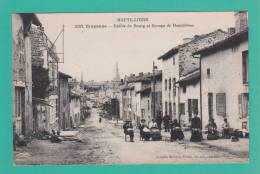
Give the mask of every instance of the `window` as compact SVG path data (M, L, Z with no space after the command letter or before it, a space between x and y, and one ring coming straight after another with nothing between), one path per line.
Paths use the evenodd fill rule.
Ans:
M249 122L245 121L243 122L242 123L242 129L244 129L248 130L248 123Z
M148 107L148 112L150 109L150 101L149 100L147 101Z
M198 99L192 99L192 110L194 115L198 115Z
M172 116L172 104L173 103L169 102L169 115Z
M63 99L63 106L65 107L67 103L67 101L65 97Z
M242 54L242 72L243 80L243 84L247 84L248 82L248 77L249 79L248 74L248 51L243 51Z
M192 99L188 99L188 113L189 121L191 121L192 117Z
M173 62L173 65L175 65L175 56L173 54L172 58Z
M58 107L59 107L58 103L58 99L55 99L56 112L56 117L59 117L59 115L57 111L58 111Z
M249 114L249 97L248 93L241 93L243 94L239 94L238 98L239 112L240 118L247 118Z
M171 90L171 78L169 78L169 90Z
M210 78L210 68L207 68L207 77Z
M208 109L209 119L212 119L213 117L213 93L208 93Z
M222 116L226 116L226 97L225 93L217 93L216 96L216 109L217 115Z
M168 110L167 106L168 104L166 100L165 105L165 115L167 115L167 110Z
M176 116L176 103L173 103L173 115Z
M145 114L145 110L143 109L141 109L142 118L144 118Z
M173 78L173 95L176 96L176 88L175 84L176 82L176 78Z
M186 93L186 85L184 85L183 88L183 93Z
M193 119L192 118L192 114L197 115L198 115L198 99L188 99L188 112L189 120Z
M180 103L179 108L179 112L181 115L185 115L185 103Z
M165 79L165 90L167 90L167 79Z
M23 117L24 111L24 88L22 87L15 87L15 117Z

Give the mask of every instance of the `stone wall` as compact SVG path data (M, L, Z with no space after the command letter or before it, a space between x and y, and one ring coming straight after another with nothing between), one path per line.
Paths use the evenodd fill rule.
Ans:
M31 49L30 51L31 44L29 36L25 34L24 23L23 18L18 14L12 14L12 41L13 71L13 120L16 128L15 130L17 134L23 134L27 136L31 134L33 129L32 116L32 89L31 56ZM22 114L18 115L15 108L18 103L16 96L16 91L18 88L22 89L22 96L24 97L21 102L22 102Z
M35 66L39 66L43 67L44 65L44 60L47 53L46 48L47 43L46 41L46 37L45 35L42 27L38 27L34 25L32 25L32 26L29 33L31 40L32 48L31 46L32 61L32 65Z
M59 122L60 128L65 128L63 129L70 128L71 128L70 117L70 111L69 94L69 88L68 79L66 78L60 78L59 83L60 83L59 85L60 89L59 94L59 108L60 106L59 113ZM64 126L63 124L64 122Z
M215 43L229 36L229 34L228 33L221 30L217 30L208 34L202 35L199 36L195 35L192 41L185 44L180 47L179 52L179 66L180 76L184 76L189 73L193 71L198 68L199 68L199 59L193 58L192 53L193 53L198 50L207 46L213 45Z

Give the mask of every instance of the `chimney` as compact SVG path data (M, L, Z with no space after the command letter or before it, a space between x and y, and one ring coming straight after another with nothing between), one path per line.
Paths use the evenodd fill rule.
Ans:
M228 33L231 34L231 35L236 33L236 31L235 27L232 27L228 28Z
M183 44L187 43L191 41L192 41L193 38L183 38Z
M235 15L235 27L236 33L240 32L247 29L248 27L247 12L248 11L237 11L239 12L235 12L234 17Z

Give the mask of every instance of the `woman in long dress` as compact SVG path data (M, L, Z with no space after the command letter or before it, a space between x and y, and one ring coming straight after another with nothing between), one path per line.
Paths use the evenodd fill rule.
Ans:
M180 125L177 120L178 119L174 119L174 120L171 126L171 141L176 140L182 140L184 139L184 135Z
M193 119L192 117L191 124L191 136L190 141L195 142L200 142L202 139L201 125L201 121L199 117L198 118L196 114Z

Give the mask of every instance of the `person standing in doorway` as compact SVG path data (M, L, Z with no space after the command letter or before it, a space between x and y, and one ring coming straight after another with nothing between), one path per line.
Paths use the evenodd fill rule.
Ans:
M165 115L163 120L164 122L165 132L169 132L169 128L170 116L166 114Z
M201 121L200 119L196 114L193 119L192 117L191 124L191 136L190 141L195 142L200 142L202 139L201 125Z

